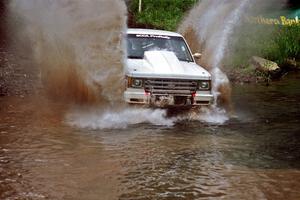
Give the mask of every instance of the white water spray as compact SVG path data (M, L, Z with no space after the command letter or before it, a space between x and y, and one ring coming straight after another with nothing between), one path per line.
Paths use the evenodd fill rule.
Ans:
M198 121L215 125L219 125L223 124L229 119L224 110L217 112L211 110L207 108L203 108L196 112L191 112L176 116L172 117L167 117L166 110L161 109L133 108L122 108L119 110L114 110L110 109L104 110L83 109L76 109L68 113L66 118L66 122L71 125L77 127L81 128L98 129L122 129L127 128L130 126L143 123L156 125L157 126L172 127L176 122L189 121Z
M214 105L217 106L217 101L220 95L220 91L219 90L222 85L228 85L229 81L225 73L222 72L222 62L227 50L228 44L235 27L239 24L241 17L251 0L228 0L224 1L216 0L203 0L193 9L191 11L179 28L179 32L185 35L191 30L195 32L199 45L203 52L203 61L212 75L212 88L215 99Z
M212 90L215 97L215 104L216 106L216 101L220 93L218 92L218 88L223 84L229 84L229 81L226 75L220 69L222 65L221 63L224 57L225 52L229 42L229 39L233 33L235 27L239 22L241 18L241 16L246 7L250 1L251 0L243 0L245 1L241 1L239 5L233 10L224 22L225 26L222 31L217 33L218 35L216 36L218 43L218 44L213 53L215 56L213 60L212 67L212 75L213 80L212 84L213 86Z
M198 43L198 46L193 46L195 51L201 50L203 54L201 62L212 74L212 90L214 97L214 103L211 110L208 110L204 113L209 113L205 119L211 119L213 118L208 116L213 116L224 121L230 117L226 116L226 111L218 105L220 99L228 110L230 110L230 100L231 90L229 81L226 75L222 70L222 62L227 52L230 40L236 26L238 26L244 13L252 0L227 0L223 1L217 0L202 0L199 4L192 9L189 14L182 23L178 30L180 32L187 37L187 40L191 43L195 43L195 39Z
M102 111L79 111L79 110L72 112L67 115L67 122L72 125L78 127L82 128L99 129L119 129L126 128L131 125L139 124L144 123L149 123L155 125L162 126L166 126L168 127L173 126L176 121L176 118L167 118L165 110L158 109L152 110L154 109L134 108L124 108L118 111L112 111L111 109Z

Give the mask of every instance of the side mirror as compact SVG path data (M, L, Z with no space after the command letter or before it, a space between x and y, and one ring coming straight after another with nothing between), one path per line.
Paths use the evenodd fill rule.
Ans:
M195 59L200 59L202 55L201 53L194 53L193 56Z

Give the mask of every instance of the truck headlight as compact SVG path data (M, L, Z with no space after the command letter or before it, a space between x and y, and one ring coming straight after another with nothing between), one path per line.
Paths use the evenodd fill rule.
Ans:
M143 83L144 82L140 79L133 79L132 86L135 87L142 87Z
M198 89L201 90L209 90L210 89L210 85L209 81L200 81L199 84Z
M138 78L133 78L129 77L128 80L128 85L129 87L138 88L142 88L143 86L143 80Z

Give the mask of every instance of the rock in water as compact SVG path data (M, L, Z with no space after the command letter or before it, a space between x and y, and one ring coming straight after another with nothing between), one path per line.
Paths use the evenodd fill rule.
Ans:
M251 59L251 63L254 68L259 71L267 74L272 73L280 69L277 63L274 62L257 56L253 56Z

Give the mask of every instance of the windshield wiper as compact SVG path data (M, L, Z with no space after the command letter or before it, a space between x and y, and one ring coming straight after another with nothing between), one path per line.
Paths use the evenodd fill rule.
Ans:
M143 59L143 57L139 56L128 56L128 58L133 59Z
M188 62L193 62L191 60L183 59L178 59L181 61Z

